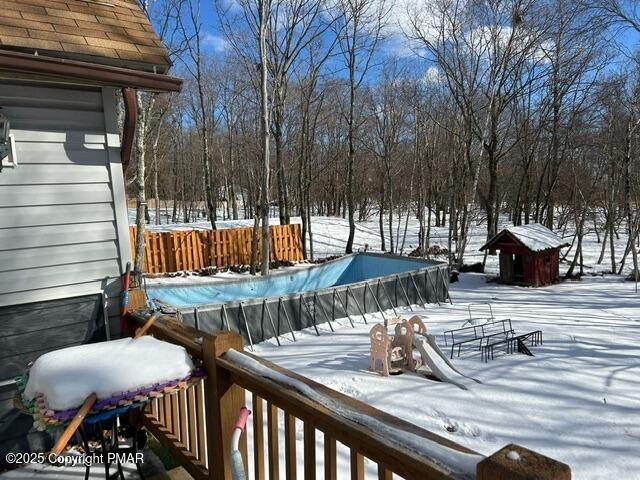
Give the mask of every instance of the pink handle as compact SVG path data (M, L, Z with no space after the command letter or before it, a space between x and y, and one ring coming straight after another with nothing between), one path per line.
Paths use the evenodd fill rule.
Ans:
M248 417L251 415L251 411L246 407L242 407L240 411L240 414L234 426L234 429L237 428L244 431Z

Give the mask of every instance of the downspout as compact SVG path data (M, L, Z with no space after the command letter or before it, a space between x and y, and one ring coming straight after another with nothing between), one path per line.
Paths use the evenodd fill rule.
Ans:
M121 161L123 173L123 178L130 162L137 121L137 101L135 89L128 87L123 87L122 92L125 114L121 145ZM126 328L126 318L128 307L128 291L130 286L131 274L131 263L128 261L125 274L123 274L122 281L123 290L121 296L121 302L120 335L123 336Z
M137 102L135 89L127 87L122 89L123 103L124 101L125 116L123 128L121 151L121 160L123 171L125 173L130 161L134 138L136 129L137 117Z

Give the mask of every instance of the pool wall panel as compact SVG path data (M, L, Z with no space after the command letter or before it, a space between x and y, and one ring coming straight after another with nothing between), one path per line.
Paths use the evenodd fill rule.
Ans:
M399 273L393 268L384 269L388 275L321 289L315 291L263 298L253 298L240 302L236 301L219 304L177 308L186 323L208 332L224 330L238 331L248 345L276 337L283 343L290 341L297 331L309 328L315 333L314 324L320 334L329 330L328 321L349 316L353 322L362 322L362 313L373 313L385 309L387 318L393 316L392 309L402 306L444 302L448 300L449 275L447 265L424 261L425 267ZM359 264L355 264L356 268L348 273L349 278L340 278L346 280L362 278Z

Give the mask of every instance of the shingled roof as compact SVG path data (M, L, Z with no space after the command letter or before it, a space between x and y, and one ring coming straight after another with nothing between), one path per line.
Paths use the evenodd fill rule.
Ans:
M9 50L66 59L127 68L156 73L166 73L171 63L161 40L155 33L146 14L135 0L0 0L0 51Z
M480 248L480 251L490 248L501 241L506 237L513 239L519 244L533 252L539 252L564 247L569 245L563 238L544 226L538 223L524 225L507 227L496 235Z

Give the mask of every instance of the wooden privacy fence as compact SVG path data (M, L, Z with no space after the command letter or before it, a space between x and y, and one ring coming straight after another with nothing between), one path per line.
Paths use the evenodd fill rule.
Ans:
M167 273L185 270L195 270L212 266L221 267L236 265L245 265L250 264L253 228L233 228L235 229L171 231L163 232L145 231L145 272L150 273ZM298 261L303 260L300 224L270 226L270 261ZM132 254L135 258L136 234L137 230L135 226L131 226L129 230ZM258 261L261 257L261 247L258 241Z
M487 458L453 441L421 428L260 358L243 352L243 338L233 332L206 333L187 326L168 316L161 316L151 328L149 334L184 347L196 363L201 363L206 371L205 379L185 392L175 393L153 401L143 415L143 423L196 480L231 480L230 454L231 432L240 409L246 403L252 411L251 443L243 434L240 446L246 470L252 458L252 467L246 478L257 480L297 479L316 480L317 465L322 465L325 479L350 478L354 480L365 480L365 457L377 465L378 479L391 480L394 474L408 480L475 478L479 480L571 480L571 470L567 465L511 443ZM145 323L145 317L140 311L129 315L129 334ZM347 450L350 464L339 469L338 452ZM410 447L397 443L399 438L405 439ZM316 394L323 395L326 401L319 402Z

